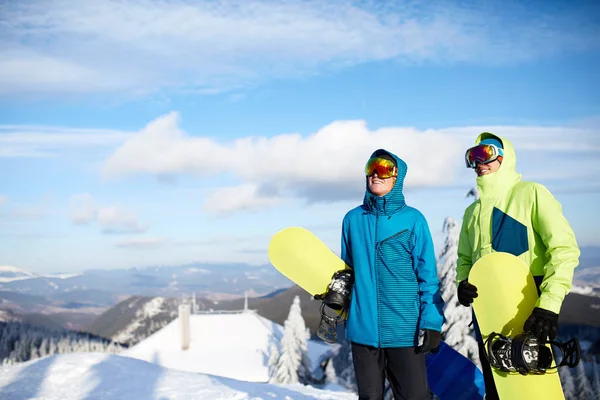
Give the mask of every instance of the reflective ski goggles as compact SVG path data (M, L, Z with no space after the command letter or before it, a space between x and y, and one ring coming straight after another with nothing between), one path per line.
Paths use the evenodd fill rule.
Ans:
M384 179L390 178L396 176L396 169L395 164L391 161L387 159L376 157L374 157L369 159L365 167L365 172L366 176L371 176L375 173L377 173L378 177Z
M484 164L492 162L503 156L503 149L499 148L492 144L481 144L474 147L468 149L465 154L465 160L467 168L475 168L477 162Z

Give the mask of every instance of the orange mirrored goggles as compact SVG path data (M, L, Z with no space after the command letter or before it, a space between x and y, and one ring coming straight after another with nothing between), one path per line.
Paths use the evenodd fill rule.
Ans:
M366 176L372 176L376 172L379 178L385 179L397 176L395 164L391 161L387 159L376 157L374 157L369 159L365 167L365 172Z

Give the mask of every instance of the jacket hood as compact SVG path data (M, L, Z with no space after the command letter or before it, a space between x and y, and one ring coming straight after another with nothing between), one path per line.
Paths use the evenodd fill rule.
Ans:
M498 170L494 173L487 175L477 177L476 180L481 197L497 197L506 192L521 180L521 174L517 173L516 168L516 154L512 143L507 139L489 132L483 132L476 138L475 145L479 144L483 140L489 138L494 138L502 142L504 155L502 162Z
M366 209L370 211L377 211L382 214L389 215L401 210L406 205L403 193L403 185L407 172L407 165L401 158L389 151L382 149L378 149L372 153L370 157L379 156L383 154L386 154L393 158L396 162L398 174L395 184L390 192L383 196L377 196L371 193L368 187L368 176L366 179L366 189L363 204Z

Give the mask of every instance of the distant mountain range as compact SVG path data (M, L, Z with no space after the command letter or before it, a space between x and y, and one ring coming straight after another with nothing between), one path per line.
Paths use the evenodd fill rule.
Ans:
M246 290L256 294L265 294L282 287L291 285L290 281L269 265L257 267L244 264L189 264L187 265L121 269L88 270L78 274L55 276L39 276L27 271L13 267L0 267L0 289L47 297L54 299L58 296L65 301L103 304L107 299L107 294L122 294L146 296L164 296L173 297L195 293L201 297L215 296L219 294L241 296ZM86 298L82 300L83 290L86 294Z
M16 267L0 266L0 320L28 320L44 326L58 326L70 329L86 329L90 327L95 331L111 336L124 328L128 321L135 319L132 315L142 304L158 297L166 299L160 307L172 305L166 315L170 315L182 297L190 297L195 294L200 307L207 309L224 310L239 309L243 307L243 294L248 291L250 308L257 309L261 315L278 323L283 323L294 295L299 295L306 322L313 332L319 321L318 302L314 301L306 294L270 265L252 266L241 264L207 264L195 263L186 265L104 270L90 270L77 274L56 274L43 276ZM579 267L575 271L574 288L569 298L577 299L577 295L584 295L585 302L592 301L586 298L593 295L600 299L600 247L582 247ZM116 305L127 311L118 319L111 308ZM116 320L120 321L112 330L102 327ZM566 314L567 320L577 310L586 309L578 306ZM103 321L103 312L110 312L112 316ZM590 315L600 314L596 308L591 310ZM569 309L569 299L565 306ZM134 328L132 335L137 336Z
M42 276L14 267L0 266L0 320L21 320L27 316L49 317L58 325L70 329L83 329L93 322L100 314L121 301L132 296L175 298L195 295L199 298L218 300L238 298L248 292L250 296L259 296L290 287L292 283L274 268L267 265L259 267L239 264L190 264L188 265L106 270L91 270L78 274L73 274Z
M133 344L156 331L169 322L177 317L178 305L182 303L182 299L172 299L141 297L132 297L118 304L104 313L88 327L87 331L122 343ZM248 308L254 310L260 315L272 321L282 325L287 318L291 304L295 296L299 296L302 314L306 324L314 338L320 319L320 302L313 300L311 296L297 285L282 291L278 291L266 296L248 299ZM600 297L571 293L565 299L560 316L560 323L568 327L579 326L590 327L600 332ZM208 300L196 300L198 312L243 310L244 306L244 299L236 299L227 301L215 302ZM338 335L341 340L344 336L343 324L339 324Z

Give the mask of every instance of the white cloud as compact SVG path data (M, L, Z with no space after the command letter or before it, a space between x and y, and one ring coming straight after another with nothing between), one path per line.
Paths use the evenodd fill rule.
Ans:
M102 229L103 233L140 233L145 231L148 227L140 225L135 214L128 212L117 206L110 206L108 207L100 208L97 213L97 220Z
M460 142L450 135L444 135L433 131L425 133L409 128L387 128L370 131L364 121L337 121L306 137L299 134L284 134L271 137L248 137L225 142L202 137L193 137L178 129L178 113L170 113L155 120L119 148L106 162L103 170L106 177L112 178L131 173L172 174L190 172L202 177L220 175L225 179L239 179L243 181L242 185L219 189L207 202L206 208L213 211L228 211L238 207L245 209L271 205L289 196L296 196L312 201L324 201L353 198L360 194L364 187L363 166L370 154L377 148L386 148L396 153L408 163L409 169L405 184L412 187L442 185L453 179L453 170L446 168L463 148ZM445 170L445 174L434 173Z
M595 161L593 155L600 149L600 144L594 130L564 127L517 127L505 126L467 127L420 131L412 128L392 127L370 130L364 121L336 121L309 135L283 134L270 137L248 137L227 141L216 141L207 137L191 136L178 128L178 113L171 113L156 119L128 140L105 161L103 172L106 178L117 178L132 174L152 174L156 175L190 173L202 178L220 177L222 184L239 183L217 188L205 199L204 209L209 212L222 213L237 210L254 210L269 207L293 198L299 198L309 202L330 202L360 198L365 189L363 166L371 152L378 148L385 148L395 153L406 161L409 166L404 188L453 185L467 172L462 161L465 149L472 144L479 132L490 131L509 137L516 147L520 166L553 160L553 168L582 178L589 169L581 167Z
M501 8L485 5L409 1L398 3L309 0L305 1L247 0L242 2L173 0L89 1L48 0L43 2L14 2L3 4L0 19L0 93L8 95L19 93L98 93L115 92L144 93L173 88L210 92L258 83L265 79L302 75L332 68L341 68L371 61L395 59L407 62L430 62L513 63L564 51L573 51L598 47L597 26L588 10L558 12L537 6L535 10L507 2Z
M80 193L72 196L70 200L70 217L72 222L78 225L86 225L96 220L98 206L96 205L92 195L88 193Z
M496 125L492 126L475 126L441 129L439 131L445 134L450 134L459 137L468 138L471 144L475 141L476 137L472 132L492 132L509 138L513 144L518 158L520 153L530 153L547 154L542 152L554 153L555 152L592 153L600 150L600 137L597 133L600 125L586 127L568 126L509 126Z
M72 196L70 200L70 217L72 222L78 225L87 225L93 223L98 223L103 233L111 234L140 233L145 231L147 227L140 224L135 214L128 212L117 206L102 206L97 203L91 194L87 193L81 193Z
M204 210L210 213L224 213L243 210L246 211L253 211L262 210L266 208L280 204L282 199L276 195L261 194L261 190L259 186L254 184L243 184L241 185L217 189L210 194L206 199L204 205Z
M143 248L153 248L163 244L166 242L166 239L158 237L145 237L141 238L132 238L123 240L116 242L116 247L136 249Z
M115 130L93 129L82 129L59 127L16 125L0 125L0 157L52 157L58 155L60 151L71 149L97 148L117 145L121 143L133 134Z
M47 194L39 198L35 203L29 202L20 202L9 198L8 196L0 194L0 220L6 221L10 220L17 221L37 219L48 216L51 200L51 196L47 195Z
M17 205L13 207L10 217L16 217L14 218L34 219L46 216L46 212L43 206L39 205Z

